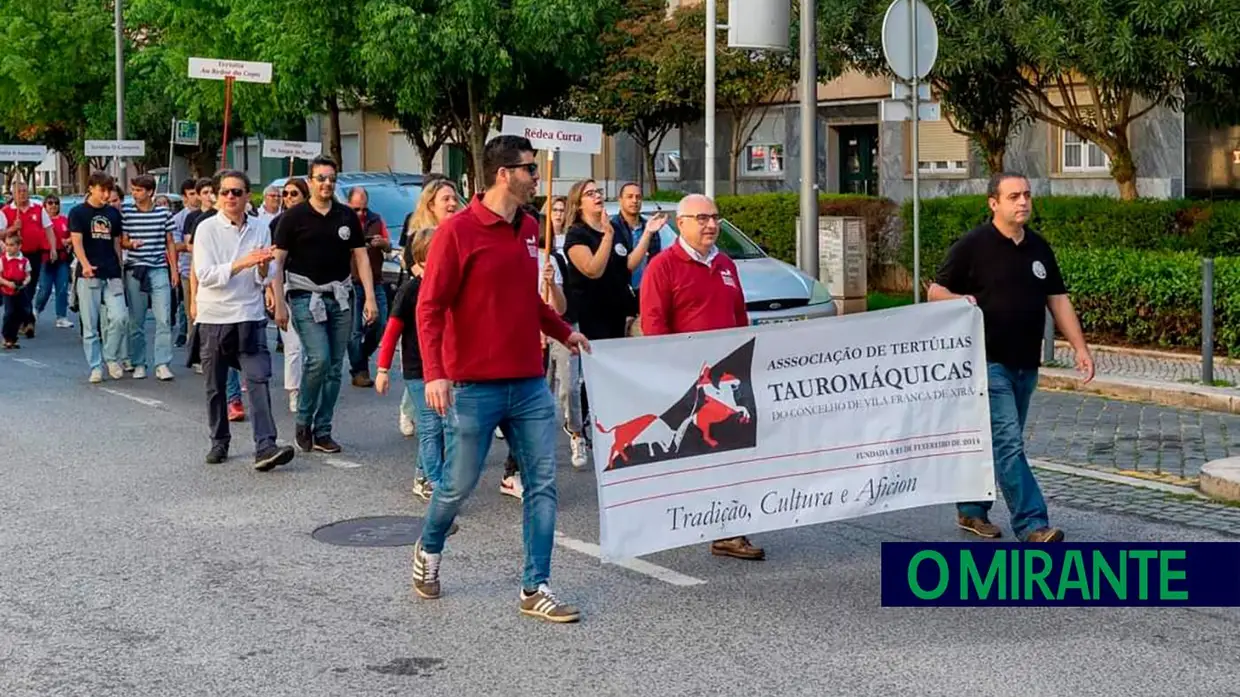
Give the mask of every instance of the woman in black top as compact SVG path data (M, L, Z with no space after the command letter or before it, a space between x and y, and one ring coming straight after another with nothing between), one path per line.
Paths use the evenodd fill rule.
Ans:
M637 315L637 299L631 287L631 273L628 267L628 249L617 237L603 206L603 192L593 180L584 180L575 184L569 191L566 221L568 227L563 250L569 261L565 283L570 305L576 312L580 331L591 340L622 338L626 335L628 320Z

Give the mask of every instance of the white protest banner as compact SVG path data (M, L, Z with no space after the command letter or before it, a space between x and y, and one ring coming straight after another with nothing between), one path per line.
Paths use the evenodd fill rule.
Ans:
M263 157L278 158L291 158L312 159L322 153L322 142L310 142L275 140L263 140Z
M504 115L502 121L501 134L522 136L528 138L535 149L539 150L599 154L602 148L602 126L598 124L523 117Z
M963 300L926 304L834 318L683 335L600 341L582 358L592 416L603 558L615 560L717 539L950 502L994 500L994 484L981 310Z
M224 80L229 77L236 81L256 83L272 83L273 64L264 62L255 62L189 57L188 74L189 78L202 79Z
M139 140L85 140L85 156L90 157L141 157L145 155L145 141Z
M0 162L40 162L46 158L48 150L46 146L38 145L10 144L0 144Z

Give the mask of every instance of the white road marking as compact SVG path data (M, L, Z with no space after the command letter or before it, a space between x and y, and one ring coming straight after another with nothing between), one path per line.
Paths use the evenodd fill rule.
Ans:
M1204 499L1210 498L1196 489L1166 483L1086 468L1077 467L1037 460L1031 460L1030 464L1037 468L1108 482L1155 490L1178 495L1189 495Z
M36 360L27 358L15 358L12 360L34 368L47 368L49 366Z
M703 585L706 581L665 568L640 559L634 558L611 562L615 565L643 574L672 585L684 587ZM601 551L598 545L566 536L557 531L555 535L556 542L565 548L588 555L601 560Z
M121 391L108 388L100 388L105 392L133 401L146 406L154 407L163 406L163 401L132 395Z
M339 469L354 469L364 467L361 463L335 458L330 458L325 460L326 463Z

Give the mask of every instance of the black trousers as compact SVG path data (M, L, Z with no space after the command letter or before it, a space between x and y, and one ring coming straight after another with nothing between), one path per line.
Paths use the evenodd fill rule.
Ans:
M270 401L269 384L272 373L272 361L267 345L266 320L233 324L200 324L196 326L196 333L199 341L208 403L209 428L212 444L228 446L230 442L230 430L227 415L227 380L229 367L240 370L248 388L256 452L260 453L276 444L277 432Z
M29 310L30 305L26 298L24 290L11 295L2 295L4 314L0 332L6 342L16 342L21 328L29 321L30 314Z
M40 251L30 253L26 255L29 261L31 270L30 277L22 292L26 299L26 307L29 314L25 321L28 324L34 324L35 318L32 311L37 291L44 265L47 259L47 252Z

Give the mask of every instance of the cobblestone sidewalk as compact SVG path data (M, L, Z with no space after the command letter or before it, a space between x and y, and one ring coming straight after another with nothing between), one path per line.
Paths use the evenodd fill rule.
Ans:
M1095 480L1046 470L1037 470L1036 475L1046 498L1056 503L1076 508L1096 509L1119 514L1134 515L1169 523L1204 529L1240 537L1240 508L1198 499L1191 499L1151 489Z
M1095 370L1099 377L1131 378L1188 385L1200 384L1202 360L1186 354L1183 358L1166 358L1106 350L1101 348L1094 351ZM1240 366L1216 360L1213 369L1215 381L1224 381L1233 386L1240 385ZM1075 353L1070 347L1056 346L1055 361L1063 367L1072 368L1075 364Z
M1030 458L1113 471L1133 471L1149 475L1167 475L1184 480L1196 480L1204 462L1240 454L1240 415L1135 403L1076 393L1039 391L1033 396L1026 428L1027 452Z

